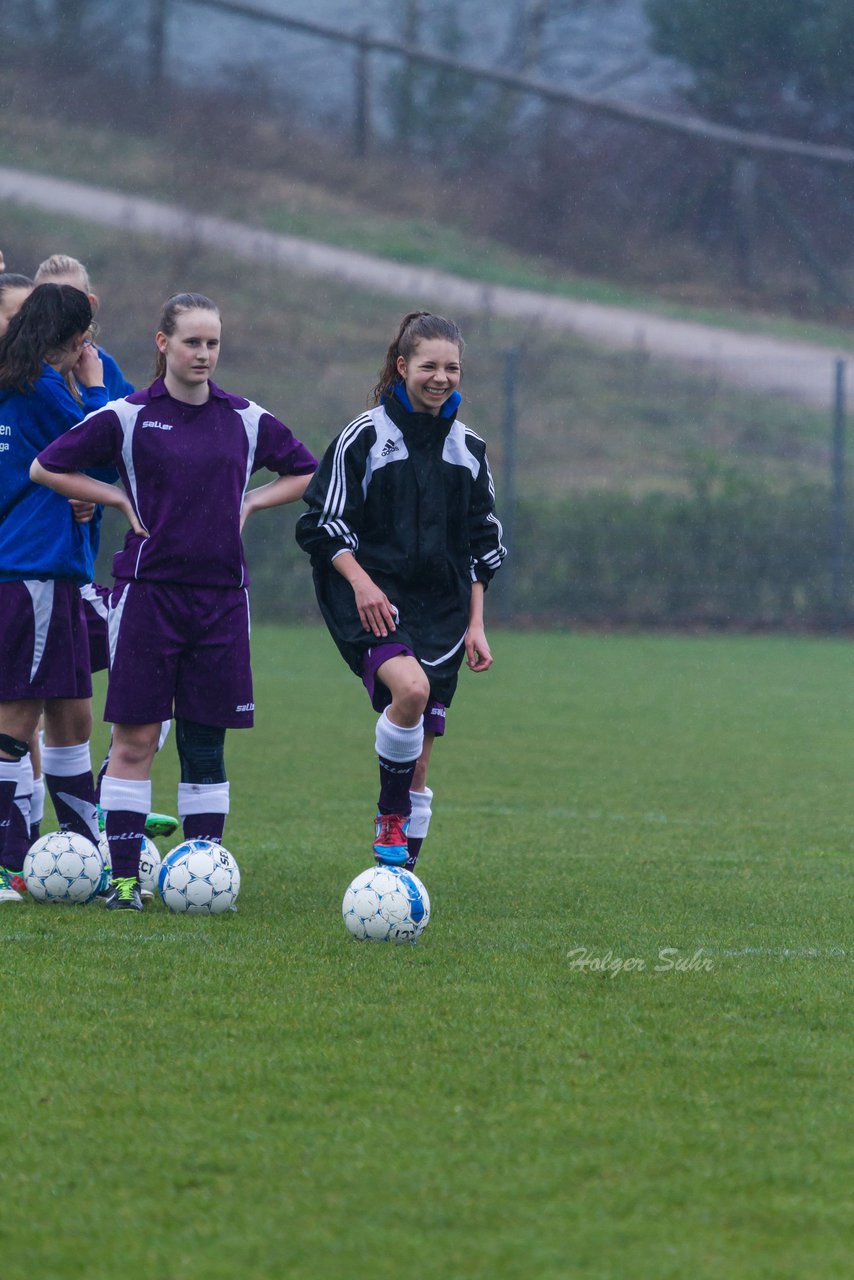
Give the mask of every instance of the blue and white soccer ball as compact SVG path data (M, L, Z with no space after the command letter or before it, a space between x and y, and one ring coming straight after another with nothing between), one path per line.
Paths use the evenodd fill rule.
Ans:
M56 831L44 835L31 846L24 859L23 874L30 895L37 902L50 903L83 904L93 899L101 886L104 867L102 856L97 846L82 835L68 831Z
M185 841L169 852L163 860L158 875L158 886L163 901L170 910L177 913L218 914L234 909L240 888L240 870L231 853L222 846L213 842L193 839Z
M144 836L140 855L139 876L141 897L146 900L151 900L156 896L158 876L161 864L161 856L154 842L148 837ZM106 832L100 836L99 847L104 863L104 876L101 888L106 889L110 882L112 871L111 857Z
M413 872L385 865L378 865L370 868L355 878L345 892L342 907L343 920L348 930L356 939L382 942L409 943L415 942L427 926L430 916L430 900L425 886Z

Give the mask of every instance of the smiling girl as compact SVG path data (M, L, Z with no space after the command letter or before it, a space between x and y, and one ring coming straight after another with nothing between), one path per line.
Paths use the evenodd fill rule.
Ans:
M256 511L300 499L317 463L286 426L254 402L225 392L211 381L220 353L221 321L217 305L200 294L177 294L165 304L155 338L157 352L154 384L93 414L38 456L31 476L67 496L116 506L132 526L113 564L115 583L110 602L110 673L104 718L114 724L112 755L100 790L114 877L106 907L141 910L138 872L144 822L151 805L151 768L163 721L174 715L181 776L177 800L185 838L221 840L230 800L223 755L226 728L252 726L254 706L249 649L248 577L241 537L244 521ZM107 465L118 468L122 487L106 485L80 474L83 468ZM250 476L263 467L278 475L268 484L248 490Z
M373 849L378 862L414 867L431 819L432 793L426 782L434 739L442 734L463 658L474 673L486 672L493 662L483 625L483 592L505 555L494 507L494 490L483 440L457 419L464 342L456 323L426 312L407 314L390 348L371 398L374 406L351 422L330 445L304 498L309 508L297 523L297 541L311 557L319 607L340 653L365 684L378 718L375 743L379 759L380 789Z

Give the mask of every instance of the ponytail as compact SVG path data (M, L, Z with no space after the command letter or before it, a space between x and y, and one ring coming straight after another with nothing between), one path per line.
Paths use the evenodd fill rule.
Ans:
M421 340L445 339L457 346L461 357L465 346L459 327L452 321L425 311L408 313L401 323L398 335L389 346L378 381L369 394L369 405L379 405L384 395L390 394L400 376L397 369L397 359L402 356L407 362L411 357Z

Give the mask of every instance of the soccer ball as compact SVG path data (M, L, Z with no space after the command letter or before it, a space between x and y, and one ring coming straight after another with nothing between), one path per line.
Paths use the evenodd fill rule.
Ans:
M359 940L400 943L415 942L427 926L430 915L430 901L426 888L414 873L393 866L379 865L370 868L355 878L347 889L343 899L342 912L345 925L352 935Z
M158 849L150 838L144 835L140 856L139 872L140 890L142 899L150 900L156 896L157 880L161 863L161 857ZM106 889L110 883L112 872L111 858L106 832L100 836L99 847L104 863L104 876L101 888Z
M44 835L31 846L24 859L23 874L29 892L34 901L85 904L95 897L101 885L104 866L100 850L83 835L69 831L58 831Z
M170 910L180 913L219 914L234 908L240 887L240 871L234 858L225 848L215 842L193 839L184 842L168 853L161 864L158 876L158 886L162 899Z

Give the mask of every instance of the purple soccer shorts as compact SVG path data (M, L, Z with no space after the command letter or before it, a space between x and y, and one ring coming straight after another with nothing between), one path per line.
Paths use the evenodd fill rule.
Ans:
M110 605L110 673L104 713L105 721L120 724L149 724L175 717L224 728L252 727L254 707L249 640L250 623L248 593L245 588L214 588L141 581L118 581L112 593Z
M0 582L0 701L89 698L92 694L89 645L78 583L63 580Z
M390 702L390 694L377 675L379 667L390 658L403 655L415 657L414 651L409 646L396 642L389 642L372 647L365 653L362 668L362 679L375 710L379 712ZM431 697L424 713L424 730L438 737L444 735L447 709L445 704Z

